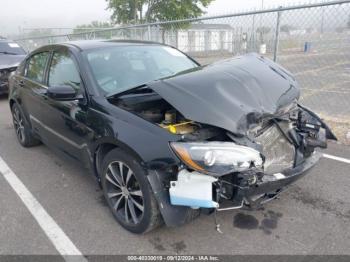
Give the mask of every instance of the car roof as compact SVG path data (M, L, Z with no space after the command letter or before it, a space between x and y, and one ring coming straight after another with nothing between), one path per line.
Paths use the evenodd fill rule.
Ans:
M163 44L155 42L148 41L130 40L81 40L77 41L72 41L63 43L63 45L68 46L73 46L78 48L81 50L86 50L105 47L116 46L127 46L148 45L163 45Z

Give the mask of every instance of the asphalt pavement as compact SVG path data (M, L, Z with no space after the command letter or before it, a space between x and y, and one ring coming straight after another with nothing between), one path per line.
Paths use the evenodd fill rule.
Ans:
M277 199L267 204L262 211L244 211L240 210L220 212L218 218L223 235L215 231L214 217L203 215L193 222L178 228L168 228L164 226L145 235L135 235L126 231L115 221L106 204L102 192L88 171L69 159L62 158L43 145L29 149L23 148L18 143L13 129L7 98L0 98L0 156L75 246L85 255L136 254L221 254L227 255L236 254L339 254L350 255L350 199L349 195L350 175L350 164L344 162L323 158L315 168L305 177L292 186ZM0 254L12 255L45 254L58 254L57 249L39 224L1 173L0 175ZM350 147L332 143L324 153L344 158L350 159Z

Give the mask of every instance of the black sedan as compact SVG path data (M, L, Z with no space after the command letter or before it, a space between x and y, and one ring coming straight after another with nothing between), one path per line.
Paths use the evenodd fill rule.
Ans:
M298 103L300 91L297 82L288 71L269 60L254 54L250 54L203 66L175 48L155 43L132 41L81 41L42 47L29 54L10 79L10 103L15 129L19 142L26 147L37 145L41 142L88 167L101 185L108 204L117 221L126 229L135 233L142 233L152 230L163 222L170 226L180 225L196 217L202 211L208 213L245 207L255 208L272 199L287 186L304 175L315 165L319 158L316 147L325 148L327 139L336 139L325 123L313 112Z
M26 54L26 53L23 48L13 41L4 39L0 39L0 95L8 93L8 79L11 73L13 73L17 68L21 61L25 58Z

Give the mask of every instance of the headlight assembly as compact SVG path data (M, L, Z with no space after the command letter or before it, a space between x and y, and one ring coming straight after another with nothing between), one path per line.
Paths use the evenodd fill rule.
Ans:
M264 163L259 152L252 148L235 144L231 142L204 142L200 143L198 142L190 143L174 142L170 145L180 159L189 167L197 171L213 175L219 176L234 172L241 172L255 167L260 169Z

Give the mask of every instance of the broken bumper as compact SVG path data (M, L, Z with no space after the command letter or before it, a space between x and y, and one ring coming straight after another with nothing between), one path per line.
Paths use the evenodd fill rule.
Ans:
M239 187L233 199L224 201L212 206L220 210L226 210L242 208L244 205L248 205L254 208L272 199L286 187L306 175L321 157L320 153L315 152L313 155L306 159L299 165L293 168L287 169L279 173L281 175L264 175L269 177L269 179L248 187ZM167 226L179 226L187 222L194 204L191 198L186 205L183 201L183 205L174 205L171 200L171 196L168 189L164 187L165 180L163 179L167 177L166 173L154 170L149 171L148 179L152 188L164 220ZM215 203L215 199L212 198L205 203ZM196 208L212 208L208 206L196 206Z
M175 206L187 206L193 208L214 208L220 211L223 210L237 209L246 206L256 208L274 198L287 186L303 176L319 161L320 154L315 152L309 157L304 159L302 163L295 167L286 169L281 172L272 174L266 174L251 172L246 174L242 173L238 183L230 183L226 180L217 178L197 172L191 172L184 170L179 172L177 181L171 181L169 190L170 196L170 203ZM256 181L252 183L248 183L248 181ZM232 194L227 194L227 192L232 192Z
M0 72L0 95L3 94L7 94L9 91L9 77L13 74L16 69L16 67L11 67L13 68L9 68L1 69Z
M312 169L319 160L322 155L316 151L313 155L305 159L303 163L293 168L286 169L279 173L271 175L264 175L262 181L262 182L256 184L248 187L240 187L238 188L235 200L239 203L246 204L252 207L256 207L274 198L288 186L304 176Z

